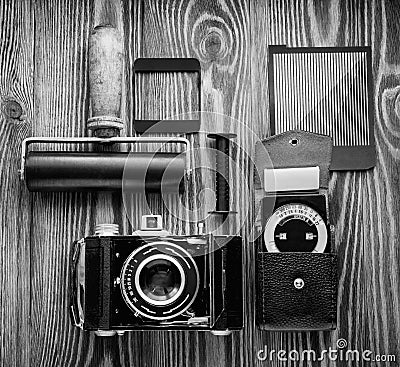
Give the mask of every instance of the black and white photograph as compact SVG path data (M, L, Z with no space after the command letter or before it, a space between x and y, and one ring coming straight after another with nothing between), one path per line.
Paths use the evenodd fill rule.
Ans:
M400 0L0 0L0 367L400 367Z

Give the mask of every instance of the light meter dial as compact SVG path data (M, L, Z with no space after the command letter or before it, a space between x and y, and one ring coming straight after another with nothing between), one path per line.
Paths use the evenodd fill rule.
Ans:
M288 203L277 208L267 222L264 233L264 238L267 252L324 252L328 241L328 231L327 226L320 214L315 210L309 206L301 203Z

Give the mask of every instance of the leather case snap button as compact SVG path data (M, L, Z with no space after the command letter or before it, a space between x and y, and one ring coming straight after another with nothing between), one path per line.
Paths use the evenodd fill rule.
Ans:
M299 290L303 288L305 284L303 279L299 278L296 278L294 281L294 287Z

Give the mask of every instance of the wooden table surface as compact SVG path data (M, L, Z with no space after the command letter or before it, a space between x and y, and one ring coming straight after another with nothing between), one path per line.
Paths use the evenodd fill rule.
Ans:
M398 194L400 179L400 4L398 0L375 1L235 0L202 0L90 1L0 0L0 90L1 106L0 129L0 213L0 265L0 359L3 366L295 366L398 366L400 362L400 265L399 232L400 202ZM122 116L127 124L127 135L132 134L132 117L161 118L197 109L195 83L192 76L164 75L149 76L150 80L133 84L132 65L137 57L197 57L202 67L202 110L222 113L240 121L263 138L269 134L267 86L267 47L271 44L286 44L290 46L334 46L371 45L373 55L374 109L377 164L375 170L332 174L329 191L336 232L335 246L338 253L340 270L338 328L333 332L287 333L260 332L254 325L254 250L248 242L245 251L246 313L244 330L226 338L217 338L208 333L186 332L131 332L122 337L99 338L72 327L67 312L68 261L71 242L91 233L96 223L113 221L120 224L124 234L131 230L119 194L30 194L19 180L17 174L22 140L29 136L86 136L85 123L90 114L88 96L88 36L95 25L106 23L116 26L124 36L125 56L123 107ZM318 351L334 347L338 338L345 338L352 349L369 349L377 354L394 354L398 362L342 362L328 361L311 363L263 362L257 360L255 353L265 345L271 350L314 349ZM231 228L242 216L244 174L234 178L238 190L233 202L239 218L232 219ZM176 234L189 233L189 225L178 222L164 213ZM151 198L150 205L155 212L162 207L157 198ZM139 199L131 214L138 216L141 211ZM237 159L247 173L247 163L240 154ZM244 141L244 128L238 127L239 140ZM250 228L248 224L241 233L245 236Z

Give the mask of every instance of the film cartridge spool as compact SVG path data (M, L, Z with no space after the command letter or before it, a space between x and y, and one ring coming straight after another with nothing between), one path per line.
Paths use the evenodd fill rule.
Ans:
M235 214L238 212L230 210L230 190L228 181L230 180L229 158L231 157L231 148L230 139L236 138L236 134L228 133L216 133L212 134L208 134L208 138L215 139L216 143L216 210L209 213L214 214L221 214L224 218L231 214Z

